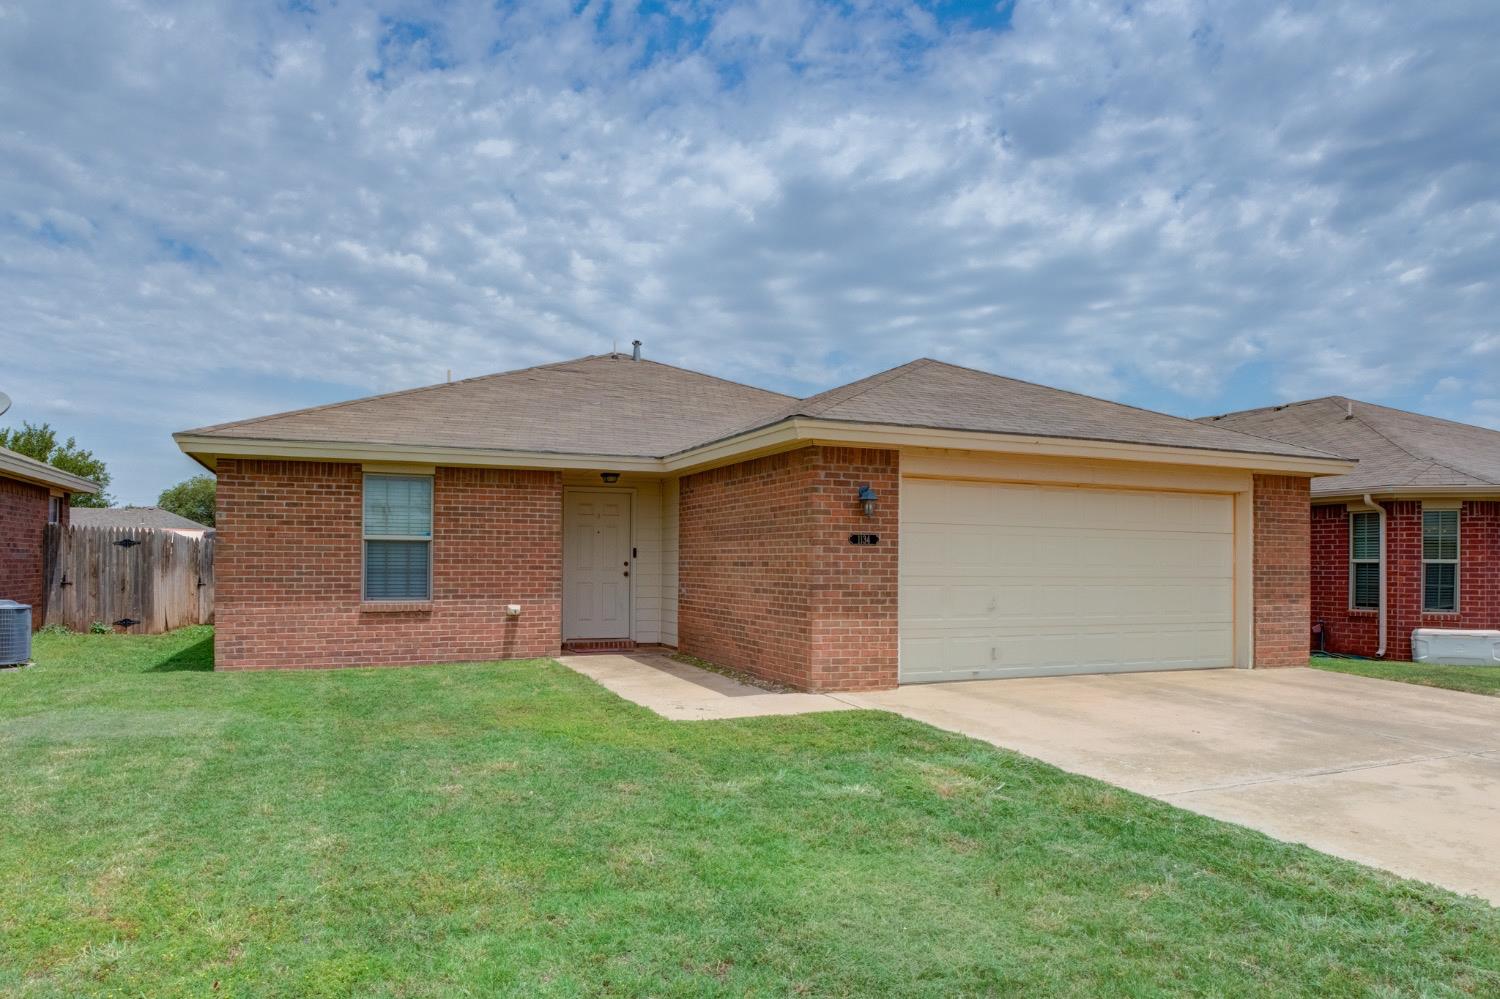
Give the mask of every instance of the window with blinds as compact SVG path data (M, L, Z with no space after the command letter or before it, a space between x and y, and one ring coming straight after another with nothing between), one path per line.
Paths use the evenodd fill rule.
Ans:
M1380 606L1380 525L1378 512L1361 512L1350 515L1350 604L1353 609L1377 610Z
M363 516L364 556L364 600L430 600L433 479L428 476L369 474L364 476Z
M1459 550L1459 510L1424 510L1422 525L1423 591L1423 611L1428 612L1456 612Z

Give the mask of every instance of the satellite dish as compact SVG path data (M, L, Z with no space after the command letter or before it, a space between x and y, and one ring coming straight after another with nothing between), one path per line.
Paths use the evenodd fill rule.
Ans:
M5 412L7 412L11 405L11 400L9 396L2 392L0 392L0 415L4 415Z

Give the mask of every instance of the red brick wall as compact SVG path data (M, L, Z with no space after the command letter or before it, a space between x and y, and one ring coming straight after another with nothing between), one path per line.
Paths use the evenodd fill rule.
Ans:
M1418 501L1394 501L1382 503L1387 512L1387 659L1405 660L1411 657L1411 631L1418 627L1500 629L1500 503L1489 501L1464 501L1460 514L1459 612L1455 614L1422 613L1421 522L1422 504ZM1349 514L1345 505L1316 506L1311 514L1314 561L1312 596L1312 622L1324 622L1326 647L1332 651L1372 657L1378 649L1378 613L1349 610Z
M822 690L868 690L894 687L898 680L898 635L899 452L886 450L822 447L814 469L811 495L813 512L813 549L809 567L812 596L811 638L811 687ZM879 496L874 517L866 517L856 498L860 484L870 484ZM849 544L851 533L878 533L879 545L859 546Z
M1259 667L1307 666L1308 638L1310 604L1310 481L1307 477L1255 475L1253 487L1254 664Z
M47 520L50 491L46 487L7 478L0 478L0 599L14 600L32 606L32 628L41 628L43 621L43 534Z
M216 548L216 666L221 669L285 667L306 668L483 660L557 654L561 629L561 475L555 472L438 467L434 481L433 600L401 610L362 603L361 467L353 464L223 459L218 468L218 538ZM504 607L512 602L523 606L520 618L507 618Z
M693 655L804 689L876 689L894 686L897 678L896 573L899 514L898 455L892 451L812 446L686 476L681 482L679 520L679 648ZM855 497L859 484L870 483L880 496L875 518L865 518ZM882 538L877 546L850 546L848 535L875 532Z

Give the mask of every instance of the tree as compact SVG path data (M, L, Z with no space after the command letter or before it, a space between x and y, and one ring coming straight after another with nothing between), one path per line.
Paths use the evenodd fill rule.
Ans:
M215 526L216 503L216 480L212 475L200 474L185 480L162 491L158 500L158 506L178 515L210 527Z
M37 426L25 421L20 430L0 428L0 446L94 482L99 486L99 492L93 495L76 493L71 494L71 507L107 507L113 505L113 498L105 491L112 480L103 460L95 457L91 451L80 448L72 436L59 446L56 432L46 422Z

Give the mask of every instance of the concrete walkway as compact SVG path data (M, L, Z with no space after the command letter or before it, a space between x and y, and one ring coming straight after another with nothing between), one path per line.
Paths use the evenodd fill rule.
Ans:
M789 692L775 693L734 679L678 662L660 654L591 654L559 657L558 662L590 678L615 693L672 720L708 720L851 710L851 705L824 695Z
M1500 904L1500 699L1307 669L1247 671L1231 670L1023 679L916 685L878 693L838 696L850 704L886 710L974 737L1214 817Z

